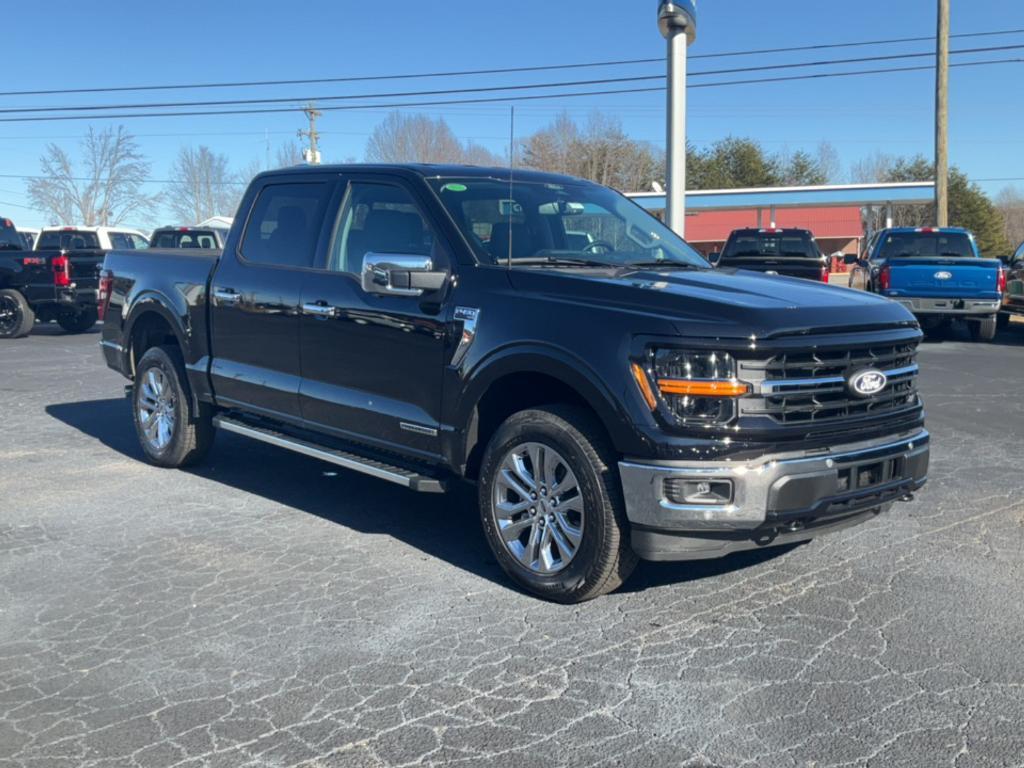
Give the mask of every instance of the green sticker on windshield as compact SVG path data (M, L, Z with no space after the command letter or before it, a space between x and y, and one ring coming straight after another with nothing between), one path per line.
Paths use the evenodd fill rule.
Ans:
M442 191L455 192L463 192L467 191L467 186L463 184L457 183L449 183L442 187Z

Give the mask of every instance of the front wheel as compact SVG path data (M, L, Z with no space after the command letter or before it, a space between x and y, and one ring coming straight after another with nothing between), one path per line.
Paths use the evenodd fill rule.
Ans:
M89 308L76 311L70 311L62 312L57 315L57 321L61 328L68 333L77 334L84 333L93 327L96 323L98 319L98 314L96 308Z
M488 444L482 463L479 496L480 511L486 538L502 569L518 584L541 597L563 603L577 603L611 592L623 583L638 562L630 546L628 526L615 457L598 422L584 410L563 406L551 406L518 412L503 423Z
M188 466L199 462L206 454L212 442L214 431L211 415L207 406L201 403L197 409L191 397L182 357L178 347L152 347L144 354L137 367L132 397L133 417L138 439L148 461L158 466L172 468Z
M992 315L979 320L969 320L968 324L972 341L990 342L995 338L998 324L996 315Z
M12 289L0 290L0 338L13 339L22 338L30 333L34 324L35 316L30 306L21 293Z

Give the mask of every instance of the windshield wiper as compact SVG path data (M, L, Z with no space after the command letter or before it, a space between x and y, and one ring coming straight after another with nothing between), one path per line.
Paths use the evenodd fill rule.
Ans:
M623 265L604 261L580 257L547 255L524 258L512 259L512 264L529 266L540 265L577 266L594 267L619 268ZM506 260L499 259L498 264L507 263Z
M670 260L655 260L651 261L635 261L627 262L625 266L633 268L663 268L686 269L707 269L703 266Z

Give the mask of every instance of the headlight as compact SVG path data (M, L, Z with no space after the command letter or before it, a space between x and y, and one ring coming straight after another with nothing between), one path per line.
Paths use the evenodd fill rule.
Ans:
M652 411L660 410L679 425L696 424L706 425L725 424L734 417L736 399L749 392L749 385L738 380L736 362L730 353L711 351L690 351L671 349L653 349L648 351L643 364L633 362L632 372L643 397Z

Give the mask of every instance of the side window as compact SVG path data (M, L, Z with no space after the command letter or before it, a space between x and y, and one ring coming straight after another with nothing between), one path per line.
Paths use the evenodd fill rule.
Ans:
M124 250L127 249L134 249L135 245L127 234L119 232L109 232L109 238L112 249Z
M362 269L363 258L369 253L376 253L432 256L437 262L440 257L433 232L415 201L407 190L394 185L356 182L350 185L336 221L327 262L327 270L358 275Z
M241 244L242 259L254 263L288 267L312 267L324 209L331 187L323 182L271 184L262 190L256 201Z
M131 234L127 236L129 237L132 243L132 247L136 249L145 249L149 247L148 242L145 238L137 234Z

